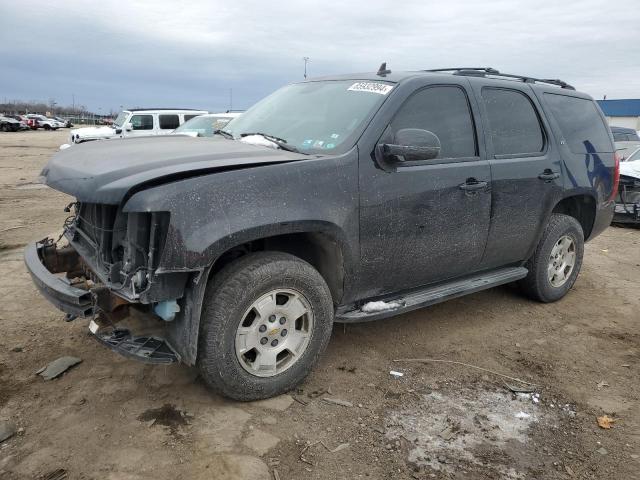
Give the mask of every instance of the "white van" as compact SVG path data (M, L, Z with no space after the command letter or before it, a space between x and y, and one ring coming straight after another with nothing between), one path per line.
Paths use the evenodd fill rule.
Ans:
M71 130L70 143L79 143L91 140L168 134L188 120L197 116L208 113L204 110L186 109L174 109L157 108L153 109L131 109L121 111L112 126L86 127Z

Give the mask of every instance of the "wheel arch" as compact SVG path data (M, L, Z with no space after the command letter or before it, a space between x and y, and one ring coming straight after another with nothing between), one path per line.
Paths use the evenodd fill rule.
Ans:
M551 214L558 213L564 214L573 217L579 222L582 227L585 241L589 239L591 235L595 221L597 208L596 200L592 195L586 194L578 194L565 197L558 201L551 211Z
M335 225L324 222L301 222L277 226L261 227L240 233L232 234L220 240L210 247L209 251L216 251L215 257L208 266L193 274L189 280L183 297L180 301L181 310L169 327L168 340L184 364L195 365L198 353L198 340L200 332L200 320L206 287L226 265L249 253L261 251L278 251L288 253L308 262L318 271L328 285L334 306L339 304L347 289L349 279L354 267L353 256L346 239L344 232Z

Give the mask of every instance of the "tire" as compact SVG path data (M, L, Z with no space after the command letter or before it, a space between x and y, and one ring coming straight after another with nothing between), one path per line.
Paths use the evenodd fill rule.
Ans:
M51 126L50 126L47 124L45 124L44 127L44 129L48 131L49 130L51 130Z
M244 256L223 268L207 287L201 317L197 365L205 382L212 390L235 400L249 401L267 398L287 392L301 383L310 372L327 346L332 330L334 312L330 290L321 275L308 263L292 255L280 252L259 252ZM274 369L260 370L263 361ZM257 303L264 314L254 308ZM272 307L289 313L275 312ZM298 347L297 355L290 353ZM306 313L298 316L303 307ZM240 328L242 332L252 332L243 337ZM292 349L285 348L291 341ZM238 347L240 341L244 348Z
M546 303L555 302L564 297L574 284L581 268L584 252L584 234L580 223L573 217L562 214L552 214L534 253L525 266L529 271L527 276L519 282L522 289L530 298ZM574 260L572 268L568 270L568 260L572 250L574 255ZM570 241L573 246L568 248L568 252L563 254L564 248Z

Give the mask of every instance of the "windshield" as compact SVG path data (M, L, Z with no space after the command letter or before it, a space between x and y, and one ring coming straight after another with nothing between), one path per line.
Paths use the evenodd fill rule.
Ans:
M119 127L123 127L124 124L129 114L129 112L124 112L124 111L119 113L116 119L113 123L113 125Z
M317 153L332 154L343 153L351 148L369 120L394 86L385 82L349 81L320 81L295 84L284 87L261 101L223 128L238 138L243 134L252 133L266 134L286 141L287 145L295 147L303 153Z
M213 130L222 129L233 119L231 117L212 115L206 115L193 118L189 120L172 132L175 133L180 133L195 132L198 136L207 137L213 136Z

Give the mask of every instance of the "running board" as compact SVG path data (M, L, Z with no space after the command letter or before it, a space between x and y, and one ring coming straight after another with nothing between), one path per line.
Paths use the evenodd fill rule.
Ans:
M386 310L371 312L364 312L360 309L343 312L337 311L334 322L343 323L351 323L377 320L401 314L448 300L522 279L527 275L528 271L525 267L511 267L477 275L416 291L402 296L389 297L388 301L399 306ZM378 300L388 300L383 298Z

